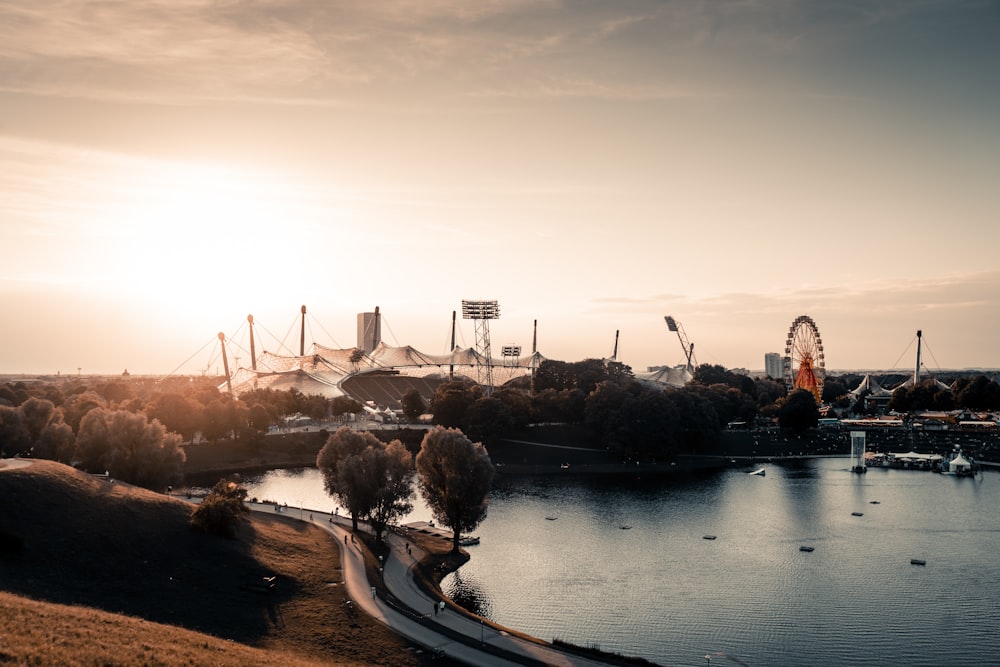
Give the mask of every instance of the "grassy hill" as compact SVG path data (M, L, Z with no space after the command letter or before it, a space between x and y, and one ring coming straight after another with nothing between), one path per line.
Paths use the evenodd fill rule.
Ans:
M183 501L119 483L111 484L54 462L35 461L27 467L0 469L0 592L1 631L0 662L40 664L372 664L417 665L422 661L401 638L364 615L351 615L346 607L337 546L320 528L274 516L255 517L233 540L202 534L188 527L191 506ZM247 588L264 576L277 575L278 588L274 595L262 595Z

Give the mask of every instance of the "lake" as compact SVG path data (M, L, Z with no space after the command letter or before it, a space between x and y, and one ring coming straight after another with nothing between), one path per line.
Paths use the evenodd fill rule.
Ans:
M847 458L823 458L765 465L764 477L735 468L684 481L633 479L604 480L569 477L498 477L487 518L476 532L482 543L469 548L472 559L442 583L446 593L467 607L500 624L549 640L556 639L646 658L663 665L927 665L1000 665L1000 557L1000 474L988 472L973 479L894 469L870 469L867 474L853 474ZM248 480L249 495L328 512L334 508L315 469L271 472ZM429 520L430 514L420 503L409 520Z

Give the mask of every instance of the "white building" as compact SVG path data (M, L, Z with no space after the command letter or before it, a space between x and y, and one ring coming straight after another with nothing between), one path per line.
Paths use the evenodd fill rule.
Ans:
M776 380L781 380L784 376L784 370L782 356L778 353L770 352L765 354L764 365L765 375Z

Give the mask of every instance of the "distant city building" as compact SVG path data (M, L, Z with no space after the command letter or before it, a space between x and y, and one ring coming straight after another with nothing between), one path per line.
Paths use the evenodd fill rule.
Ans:
M372 353L381 341L381 334L380 319L378 311L374 312L359 313L357 316L357 347L368 353Z
M784 376L784 369L782 357L779 353L770 352L765 354L765 375L776 380L781 380Z

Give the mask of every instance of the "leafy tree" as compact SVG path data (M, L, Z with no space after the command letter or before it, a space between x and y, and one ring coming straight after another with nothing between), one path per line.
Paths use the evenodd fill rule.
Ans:
M304 414L315 420L321 420L326 419L330 411L329 401L326 397L319 395L308 395L303 398L300 407L300 411Z
M251 406L248 421L248 425L251 430L257 433L266 433L271 424L271 419L266 407L260 403L256 403Z
M105 400L96 393L89 391L72 394L67 398L63 408L65 420L70 426L75 433L79 433L80 424L82 419L90 410L100 407L107 407Z
M101 396L107 401L109 405L119 405L133 398L134 394L133 390L127 383L120 381L110 381L97 384L94 391Z
M587 413L586 424L599 433L609 450L620 453L628 460L658 460L675 452L679 427L679 416L670 395L662 389L645 386L632 382L627 386L607 381L600 384L587 399Z
M711 441L720 430L721 420L714 407L714 402L709 400L706 395L707 389L696 385L689 385L684 388L673 390L670 394L680 418L680 436L683 444L689 448L695 449Z
M470 438L481 441L488 442L510 429L512 422L510 411L504 402L494 397L481 397L467 408L465 417L466 427Z
M824 383L822 395L822 400L827 403L833 403L848 393L847 387L841 380L827 377Z
M586 359L578 362L568 362L553 360L544 360L539 366L535 374L535 387L539 392L548 389L560 390L577 389L586 395L593 391L603 381L628 382L634 377L631 368L623 364L596 359Z
M220 396L205 407L201 431L206 438L213 441L223 438L231 437L240 433L249 422L249 410L245 405L234 400L228 396Z
M525 428L534 418L534 409L531 397L526 391L518 389L508 388L506 386L494 392L493 397L502 402L510 413L511 427L517 429Z
M62 410L56 407L50 400L31 397L17 408L22 414L22 422L29 438L32 455L38 458L59 460L68 463L73 453L74 437L72 429L64 423Z
M332 416L342 416L346 414L355 414L360 413L363 409L362 404L355 399L345 396L338 396L330 400L330 408Z
M457 381L443 383L436 388L430 407L435 423L445 427L458 428L466 426L466 414L470 406L483 395L480 387L472 383Z
M371 488L370 506L367 517L375 533L377 542L381 543L383 534L390 523L412 510L414 468L412 455L399 440L394 440L386 445L379 443L368 447L359 455L349 458L346 463L350 467L358 466L362 469L364 480Z
M488 497L495 471L494 467L484 446L480 443L474 443L459 430L436 427L425 435L416 459L416 465L421 491L436 520L453 530L453 553L459 553L459 543L462 533L476 528L487 517Z
M958 406L972 410L993 410L1000 409L1000 387L995 380L989 380L985 375L978 375L972 378L966 378L956 381L953 389L955 402Z
M381 446L381 442L369 432L359 432L346 427L341 427L329 437L317 457L316 464L322 475L326 491L351 513L353 531L358 531L358 519L369 513L373 500L367 480L357 466L349 462L352 457L357 457L368 447Z
M247 520L249 515L249 509L245 504L247 489L232 481L221 478L192 512L190 523L193 527L208 533L229 537L233 537L241 523Z
M422 414L426 411L427 407L426 403L419 391L411 387L401 396L401 402L403 411L407 419L411 422L416 422Z
M918 410L949 410L954 408L954 400L950 391L939 386L936 380L932 378L928 378L915 385L902 386L893 391L888 407L892 410L899 412L908 412Z
M185 441L192 441L195 435L201 427L205 410L201 403L187 396L178 393L171 392L160 394L148 406L146 412L148 418L158 420L169 430L180 434Z
M154 490L160 490L182 479L181 465L186 457L180 448L181 436L168 432L158 420L147 422L145 415L120 410L114 411L96 407L83 418L76 440L76 456L85 470L94 473L107 471L115 478Z
M14 456L27 453L31 446L31 440L29 432L24 424L23 415L17 407L0 405L0 453L4 456Z
M818 425L819 411L815 398L811 392L801 389L797 389L789 394L782 403L779 409L779 423L781 427L797 432L803 432Z

